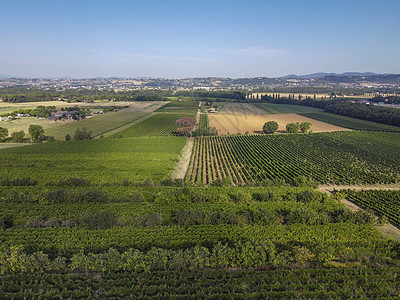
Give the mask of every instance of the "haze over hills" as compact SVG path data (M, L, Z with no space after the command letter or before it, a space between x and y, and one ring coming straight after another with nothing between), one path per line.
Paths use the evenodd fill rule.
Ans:
M51 88L60 90L85 88L90 89L116 89L120 90L139 89L152 89L156 88L167 89L250 89L291 88L301 88L346 89L350 88L376 90L390 90L397 93L400 89L400 74L384 74L349 72L341 74L333 73L317 73L299 76L293 75L275 78L263 77L238 78L234 79L225 77L203 77L176 79L154 78L141 77L135 78L112 77L80 78L76 79L64 77L65 78L0 78L0 88L19 87L24 87L41 88L46 89Z

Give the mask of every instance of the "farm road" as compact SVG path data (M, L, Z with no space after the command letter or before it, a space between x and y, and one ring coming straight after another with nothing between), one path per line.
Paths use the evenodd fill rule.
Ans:
M194 138L189 138L186 143L182 151L180 159L171 175L173 179L184 179L186 173L189 166L191 156L194 143Z
M362 191L360 190L400 190L400 184L391 184L389 185L362 185L358 186L350 185L322 185L318 187L318 191L324 192L330 195L334 190L349 189ZM382 233L386 237L391 238L397 241L400 241L400 229L392 224L389 223L382 226L376 226ZM354 212L355 211L362 210L363 208L350 201L346 199L341 199L341 203L342 203L349 209Z

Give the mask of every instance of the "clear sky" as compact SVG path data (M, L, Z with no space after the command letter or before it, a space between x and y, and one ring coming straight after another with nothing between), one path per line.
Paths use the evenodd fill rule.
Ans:
M0 74L22 77L111 77L150 77L177 78L214 76L235 78L264 76L274 77L292 74L300 75L317 72L344 72L349 71L385 73L400 73L400 0L212 0L183 1L177 0L47 0L0 0Z

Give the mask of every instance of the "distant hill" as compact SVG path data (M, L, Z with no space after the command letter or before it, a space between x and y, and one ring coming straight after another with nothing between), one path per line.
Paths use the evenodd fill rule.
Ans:
M367 76L373 76L378 75L378 74L371 72L363 72L365 73L357 72L346 72L341 74L335 73L329 73L320 72L316 73L313 73L311 74L296 76L303 79L307 79L325 77L329 76L331 77L335 77L354 76L360 76L358 77ZM387 75L385 74L380 74L383 75ZM289 76L284 76L287 77Z

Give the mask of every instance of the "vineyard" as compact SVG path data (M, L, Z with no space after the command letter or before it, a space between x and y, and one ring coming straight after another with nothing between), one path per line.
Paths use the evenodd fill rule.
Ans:
M365 208L371 209L381 216L385 216L392 222L400 226L400 191L382 190L369 190L361 191L345 190L346 198L347 198L351 201Z
M23 147L2 149L0 159L0 179L13 181L19 179L30 178L40 185L51 184L70 177L83 178L94 184L109 184L126 180L134 182L141 182L147 179L159 181L167 177L173 168L181 150L185 143L185 139L178 137L144 137L143 138L111 139L46 143ZM25 183L14 183L21 186Z
M203 132L207 131L209 128L209 123L208 114L204 113L202 113L201 115L200 113L199 128L202 132Z
M301 113L303 116L320 121L347 128L355 130L378 131L389 132L393 132L400 133L400 128L395 126L388 125L374 122L358 119L353 118L339 115L325 112L315 112L311 113Z
M374 226L375 220L372 215L362 212L351 212L335 199L309 188L273 187L244 188L221 187L202 188L190 187L133 187L136 200L128 199L103 204L97 200L92 203L76 203L54 202L44 194L40 203L18 203L15 198L6 199L1 195L0 266L2 278L0 298L39 297L125 297L134 295L140 297L166 297L207 296L220 298L289 297L306 297L355 294L363 296L392 296L399 292L398 278L394 275L398 272L398 245L383 238ZM372 268L371 261L380 266ZM245 279L246 287L241 286Z
M400 172L399 159L397 154L400 144L400 137L396 134L381 134L361 132L338 132L307 135L289 135L265 136L259 135L239 136L201 137L195 140L191 162L187 173L186 180L193 183L202 184L208 184L228 178L234 184L258 184L264 181L281 180L290 184L297 185L308 180L320 183L351 184L362 183L390 183L398 181Z
M187 113L192 114L196 113L197 110L199 105L199 102L194 100L185 100L181 101L175 100L173 100L168 103L157 109L156 112L162 112L167 113L165 112L178 113Z
M194 138L194 146L185 180L170 179L170 175L187 140L183 137L168 136L176 129L176 119L194 114L176 113L158 113L115 134L113 138L77 141L58 141L21 147L0 149L0 299L107 298L239 299L344 298L392 298L399 295L400 243L384 237L376 227L387 219L397 223L399 192L345 192L350 200L377 211L378 217L368 210L350 211L338 200L343 193L330 195L314 190L315 183L353 183L398 182L400 170L398 153L400 138L398 134L361 131L303 134L212 136L200 136L212 133L207 114L199 114L199 137Z
M176 121L183 117L192 117L196 116L192 113L187 113L183 114L179 113L168 114L164 113L159 113L161 114L156 114L149 118L139 123L132 126L113 135L113 137L129 137L152 136L165 136L172 135L177 128Z

